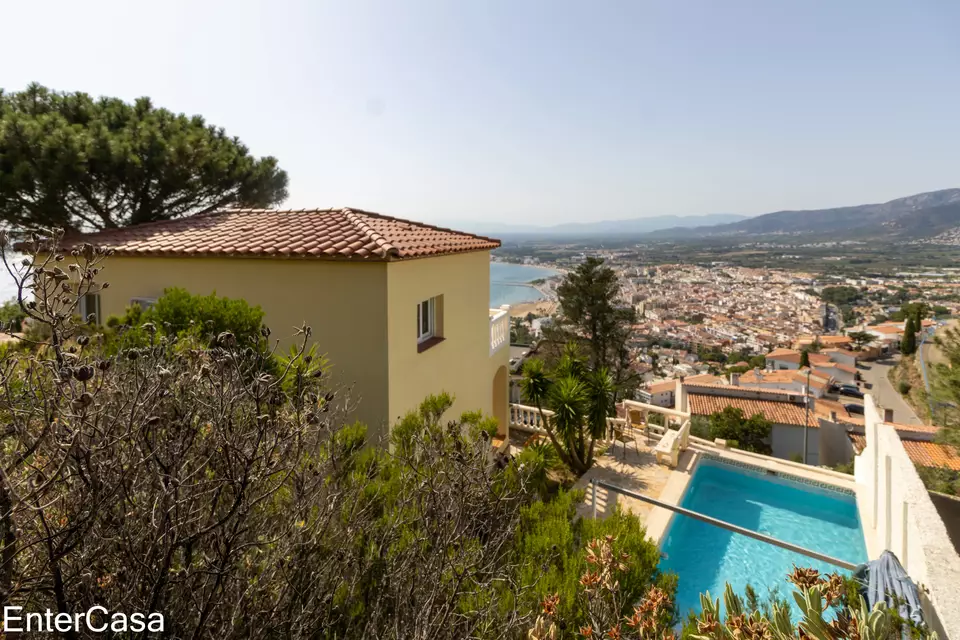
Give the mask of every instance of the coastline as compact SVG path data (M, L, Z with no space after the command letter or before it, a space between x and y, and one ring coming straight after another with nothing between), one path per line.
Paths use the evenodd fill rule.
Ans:
M557 310L557 303L554 291L549 287L539 284L533 284L533 280L557 281L566 275L566 270L543 265L522 265L502 261L492 260L492 263L498 263L506 265L514 265L534 269L541 269L554 272L550 276L543 278L537 278L524 282L506 282L501 284L524 287L535 290L542 298L511 303L510 308L510 314L512 318L524 317L531 313L541 316L550 316Z
M540 316L550 316L556 311L557 303L552 300L539 300L541 301L523 302L511 305L510 310L511 317L525 317L528 313L533 313Z

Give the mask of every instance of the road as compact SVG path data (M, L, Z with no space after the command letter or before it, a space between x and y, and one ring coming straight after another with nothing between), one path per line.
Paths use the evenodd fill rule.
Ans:
M866 391L872 394L880 407L893 409L894 414L893 421L904 424L924 424L889 381L888 371L899 363L899 355L892 358L863 364L860 372L865 382L872 384L872 388Z
M932 364L943 363L947 362L945 358L938 347L934 343L932 338L928 338L924 344L923 349L923 356L927 364L929 374L929 366ZM944 325L936 330L939 332L945 333L947 329L952 328L960 330L960 319L953 319L947 321Z

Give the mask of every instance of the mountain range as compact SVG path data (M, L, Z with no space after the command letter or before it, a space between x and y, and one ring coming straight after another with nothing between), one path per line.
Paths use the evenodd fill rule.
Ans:
M931 237L960 226L960 189L947 189L913 195L881 203L812 210L790 210L773 212L730 223L698 227L693 229L676 227L654 231L650 236L663 238L684 237L758 236L781 235L827 235L839 239L900 238L916 238Z
M583 238L624 234L631 235L639 235L666 229L683 229L738 222L748 219L746 215L728 214L692 215L688 216L666 215L618 220L605 220L594 222L567 223L549 226L502 224L504 223L477 221L462 221L439 224L478 234L497 237L518 235L554 238L568 237Z
M481 221L469 222L460 221L446 225L466 231L508 240L563 240L601 238L666 240L784 236L829 238L839 240L892 239L915 239L932 237L945 232L960 230L960 189L955 188L917 194L880 203L811 210L785 210L754 216L747 216L727 213L685 216L665 215L642 218L559 224L551 226L515 225Z

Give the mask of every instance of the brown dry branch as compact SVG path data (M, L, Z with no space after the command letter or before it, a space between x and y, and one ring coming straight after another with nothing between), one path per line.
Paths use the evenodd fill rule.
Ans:
M4 263L17 282L20 302L33 324L46 328L47 338L0 354L0 605L19 605L26 611L82 612L97 604L112 612L162 612L170 638L454 638L510 636L530 627L525 613L503 609L501 596L526 588L512 583L511 549L522 507L534 498L519 465L491 454L487 422L473 414L448 423L442 417L452 400L435 396L395 427L390 448L367 442L364 427L347 422L348 400L309 362L309 327L302 328L294 357L280 367L265 343L242 344L229 332L216 336L211 345L144 325L150 342L105 358L99 345L103 339L76 317L81 296L107 288L98 281L107 254L88 245L66 256L56 250L59 234L35 235L27 248L34 255L18 264Z

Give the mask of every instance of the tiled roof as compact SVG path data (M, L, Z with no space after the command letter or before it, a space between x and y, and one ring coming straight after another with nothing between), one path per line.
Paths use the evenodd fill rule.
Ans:
M825 345L830 344L847 344L853 342L849 336L823 336L819 336L818 338L821 343Z
M836 412L839 417L846 417L849 413L841 402L831 400L824 398L816 399L815 408L819 414L829 417L831 412Z
M814 366L831 363L830 357L819 353L811 352L808 354L809 362Z
M710 415L729 406L741 409L747 417L759 413L774 423L792 425L803 426L805 415L805 406L786 402L779 402L771 400L762 400L692 393L692 389L688 396L689 407L692 414L699 415ZM807 419L807 426L815 428L819 427L815 412L811 410Z
M928 441L902 440L903 446L911 460L916 466L939 467L945 467L952 470L960 471L960 457L952 446Z
M872 331L877 333L886 334L890 334L890 335L903 333L903 329L895 326L890 326L878 325L880 326L870 327L869 326L868 331Z
M676 387L677 380L669 380L652 384L648 388L649 393L653 394L674 391Z
M916 466L937 467L945 467L952 470L960 471L960 456L952 446L928 441L900 439L908 456ZM848 437L853 445L855 452L859 455L866 446L866 439L864 435L848 433Z
M380 261L417 258L492 249L501 246L498 240L354 209L286 210L235 209L71 237L63 244L66 250L85 242L114 250L114 255L270 257L373 260Z
M740 375L740 382L747 383L751 384L755 383L759 380L763 382L776 383L794 382L794 370L778 370L776 371L760 371L760 378L757 377L756 372L750 371Z
M783 356L792 356L794 355L799 356L800 352L792 349L782 348L778 348L766 354L766 358L777 358Z
M738 385L725 385L722 387L735 393L738 391L752 391L764 394L768 396L773 395L777 395L785 397L802 397L802 392L798 390L781 389L766 387L759 384L746 384L742 383ZM711 388L720 385L694 385L695 388L690 389L690 393L697 393L697 388Z
M866 447L866 439L865 435L852 433L847 432L847 435L853 446L855 452L858 456Z
M759 379L754 371L748 371L740 376L740 383L753 385L760 384L777 384L792 383L807 384L806 368L800 370L785 370L761 371ZM814 371L810 377L810 386L813 388L820 388L824 387L829 383L830 377Z
M930 425L920 424L922 425L890 422L886 422L884 423L894 427L896 431L912 432L932 434L936 434L940 429L941 427Z
M709 374L700 374L688 377L683 380L685 385L693 384L706 386L713 385L723 382L720 377ZM651 393L661 393L675 390L678 379L673 379L650 384L647 390Z

